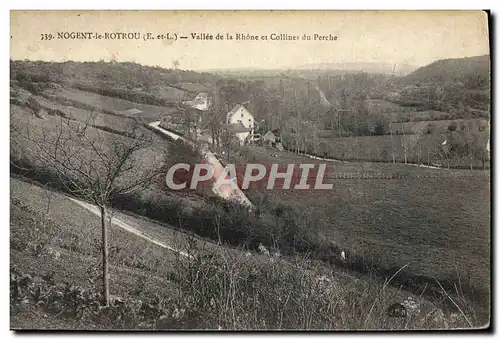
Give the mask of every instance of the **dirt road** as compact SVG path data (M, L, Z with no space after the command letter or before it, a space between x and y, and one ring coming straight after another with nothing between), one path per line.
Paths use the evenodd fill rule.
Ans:
M144 239L161 247L177 253L182 256L190 258L190 255L182 251L176 249L145 234L141 231L118 219L114 217L111 218L111 223L131 233ZM100 211L98 207L92 204L78 200L74 198L69 197L67 198L100 217L101 215Z
M231 199L253 208L253 204L236 184L226 184L214 185L212 189L215 194L224 199ZM212 151L209 150L208 146L201 146L200 150L207 163L213 167L214 171L213 179L217 179L224 171L224 167ZM149 124L150 127L175 140L181 139L193 148L198 147L192 141L160 127L160 120Z

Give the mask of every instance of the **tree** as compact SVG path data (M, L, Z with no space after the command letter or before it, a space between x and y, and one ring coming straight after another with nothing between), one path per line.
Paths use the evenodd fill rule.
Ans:
M404 127L403 126L402 132L401 143L402 148L403 146L404 156L404 163L407 164L408 154L408 152L410 144L410 136L407 135Z
M381 114L380 114L378 115L377 116L374 125L374 134L377 135L385 135L388 130L390 130L388 128L389 122L388 124L388 119Z
M112 199L118 195L130 193L146 187L160 173L163 159L154 161L152 164L141 159L141 151L151 145L153 139L138 131L138 125L131 126L129 137L119 135L102 131L92 127L89 120L85 123L75 121L61 117L54 126L42 129L41 133L35 133L27 139L34 145L41 166L53 172L68 193L93 203L100 209L101 217L102 241L103 288L103 304L107 306L109 302L108 251L108 208Z
M392 158L394 164L395 162L395 150L393 137L392 130L392 123L393 122L389 121L389 129L391 142L392 152Z
M431 134L435 131L436 127L437 126L433 123L429 123L426 130L426 134Z
M220 147L221 142L222 132L222 125L226 123L225 118L225 113L229 112L225 110L224 100L220 98L220 84L218 81L208 94L211 99L211 104L208 109L206 114L203 117L204 120L203 125L208 127L211 137L212 148Z
M468 155L470 164L470 169L473 170L474 165L476 161L481 161L484 170L485 164L488 158L488 152L486 148L487 141L481 138L481 136L477 133L469 132L464 134L465 142L465 153Z
M448 131L452 132L457 130L457 124L456 122L452 122L448 127Z
M226 159L229 164L230 160L230 155L232 150L234 150L238 149L240 145L240 141L231 131L227 129L223 129L221 135L221 145L222 149L226 154Z

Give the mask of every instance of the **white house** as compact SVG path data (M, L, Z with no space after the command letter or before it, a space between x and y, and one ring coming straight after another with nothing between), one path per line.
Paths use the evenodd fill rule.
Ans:
M206 111L210 108L211 101L207 93L200 93L192 100L183 102L183 104L185 104L189 106L197 109L201 111Z
M254 117L250 111L243 105L239 104L241 105L236 105L233 109L226 114L226 123L231 131L233 131L236 136L240 141L242 145L248 137L254 134L254 130L255 124Z

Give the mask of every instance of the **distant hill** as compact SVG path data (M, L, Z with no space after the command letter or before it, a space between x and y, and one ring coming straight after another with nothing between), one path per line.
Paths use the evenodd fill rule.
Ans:
M221 79L210 73L185 70L146 66L131 62L81 62L69 61L61 63L55 62L10 60L11 79L22 79L37 82L49 82L63 83L70 86L81 85L91 87L110 87L114 88L121 87L129 89L141 89L151 93L156 88L168 86L195 96L199 90ZM197 84L202 86L189 85L190 89L181 86L186 83Z
M490 71L490 55L483 55L474 57L451 59L442 59L420 68L408 75L402 78L404 83L412 83L419 82L423 83L428 82L444 83L457 82L466 82L471 79L475 78L475 79L479 78L489 83Z
M369 73L388 74L392 74L394 70L394 76L404 76L414 71L417 67L412 65L406 64L375 63L320 63L318 64L309 64L298 66L297 69L304 70L335 70L341 72L348 72L352 73L361 72Z
M315 63L302 65L295 67L288 67L280 69L243 68L211 69L202 71L225 76L239 77L237 76L249 77L276 76L286 75L294 77L317 78L318 74L341 75L345 74L364 73L392 75L393 71L395 76L404 76L409 74L415 70L417 66L405 64L373 63Z

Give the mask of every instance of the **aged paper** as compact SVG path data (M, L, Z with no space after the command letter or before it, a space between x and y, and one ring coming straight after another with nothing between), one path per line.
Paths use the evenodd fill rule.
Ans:
M11 247L10 293L11 329L149 330L204 329L227 330L385 330L484 329L490 326L490 126L491 108L489 14L484 11L11 11L10 81Z

